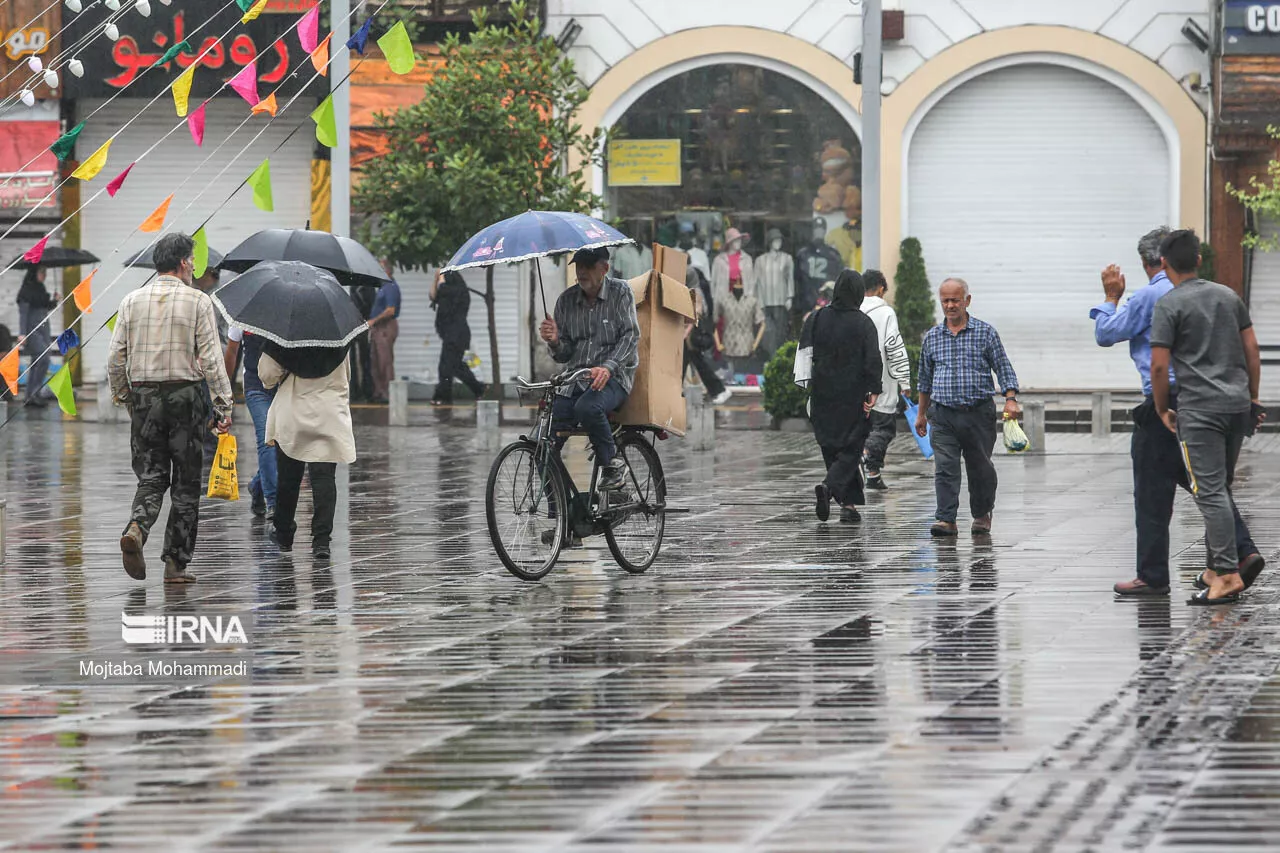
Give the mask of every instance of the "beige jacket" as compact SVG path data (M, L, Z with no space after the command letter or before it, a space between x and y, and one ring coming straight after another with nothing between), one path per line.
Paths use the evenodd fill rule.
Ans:
M349 403L348 365L346 361L326 377L318 379L304 379L288 373L268 355L262 354L258 369L259 378L267 389L279 386L268 413L265 435L267 443L277 445L292 459L305 462L334 462L351 463L356 460L356 454Z

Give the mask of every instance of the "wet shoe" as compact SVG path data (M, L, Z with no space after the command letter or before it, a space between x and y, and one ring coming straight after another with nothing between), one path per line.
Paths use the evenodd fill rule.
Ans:
M265 516L267 508L265 497L260 487L251 486L251 511L253 515L260 518Z
M935 537L954 537L958 536L958 528L955 523L942 521L936 521L930 529L930 534Z
M120 540L120 545L123 561L123 565L128 575L135 580L146 580L146 569L143 548L144 543L141 530L137 522L130 522Z
M1149 585L1140 579L1136 579L1129 581L1116 583L1112 588L1116 595L1122 597L1146 597L1167 596L1170 591L1169 586L1155 587Z
M267 505L264 515L264 520L271 523L274 519L274 507L270 505Z
M625 477L627 470L625 461L619 457L615 457L608 465L604 466L602 474L598 483L598 489L602 491L618 491L623 489L627 483Z
M981 517L974 519L971 529L971 533L977 535L985 535L990 533L992 528L992 515L989 513Z
M571 533L568 536L564 547L573 548L581 547L583 543L581 538ZM544 546L551 546L555 538L555 530L546 530L541 535L541 541Z
M184 584L197 582L197 577L186 571L185 567L180 566L171 558L165 558L164 562L165 564L164 581L167 584Z
M882 491L887 490L887 486L884 482L882 476L878 475L867 475L865 488L869 490Z
M859 513L855 508L849 507L842 507L840 519L840 523L845 524L855 524L861 522L861 517Z
M292 552L292 542L284 542L280 537L278 530L273 528L269 533L269 537L277 546L282 553Z
M313 543L312 552L313 559L328 560L331 556L331 546L327 543Z
M815 488L816 503L815 504L815 513L819 521L824 522L828 521L830 514L830 508L831 494L825 483L819 483Z
M712 399L712 404L718 406L727 403L733 396L732 391L726 389Z
M1187 604L1191 606L1215 606L1232 604L1236 603L1240 600L1240 596L1239 592L1233 593L1217 598L1210 598L1210 589L1203 589L1187 600Z
M1262 571L1265 567L1265 560L1260 554L1254 553L1239 562L1238 567L1241 578L1244 583L1244 589L1249 589L1256 581Z

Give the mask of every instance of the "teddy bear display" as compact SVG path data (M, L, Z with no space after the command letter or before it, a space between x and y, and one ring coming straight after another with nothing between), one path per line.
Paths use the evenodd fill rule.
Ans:
M819 157L822 170L823 182L812 205L815 213L824 215L836 212L844 207L846 191L855 181L855 171L853 158L849 151L841 146L838 140L827 140Z

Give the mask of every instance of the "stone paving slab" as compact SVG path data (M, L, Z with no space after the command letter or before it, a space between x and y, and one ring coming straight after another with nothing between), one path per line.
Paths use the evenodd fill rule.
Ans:
M1275 655L1280 587L1267 574L1243 604L1206 614L1181 603L1203 558L1199 514L1185 497L1176 508L1174 544L1181 591L1168 601L1113 602L1109 584L1130 573L1133 548L1128 436L1050 435L1048 456L998 456L1001 487L994 536L932 542L930 466L899 441L888 492L873 496L861 526L818 525L809 506L821 459L807 436L734 431L710 454L691 454L675 440L660 444L673 501L691 512L670 518L661 559L647 575L627 576L592 539L537 585L521 583L499 567L484 530L482 485L493 453L476 449L474 430L445 423L407 429L358 427L359 462L343 473L333 561L278 555L242 503L204 502L194 588L132 583L120 568L116 543L133 489L124 430L44 416L0 432L10 540L0 583L0 665L36 654L90 658L124 654L119 614L252 611L252 676L237 684L0 682L0 849L247 850L923 851L1273 849L1280 840L1280 803L1274 782L1280 740L1280 682ZM1269 559L1275 554L1280 438L1264 434L1246 448L1236 495Z

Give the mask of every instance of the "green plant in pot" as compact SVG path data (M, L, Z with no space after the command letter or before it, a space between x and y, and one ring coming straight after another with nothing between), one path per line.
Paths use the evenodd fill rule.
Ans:
M794 363L798 346L797 342L791 341L782 345L767 363L764 372L763 404L766 411L776 422L782 420L807 417L806 406L808 399L808 390L794 384Z

